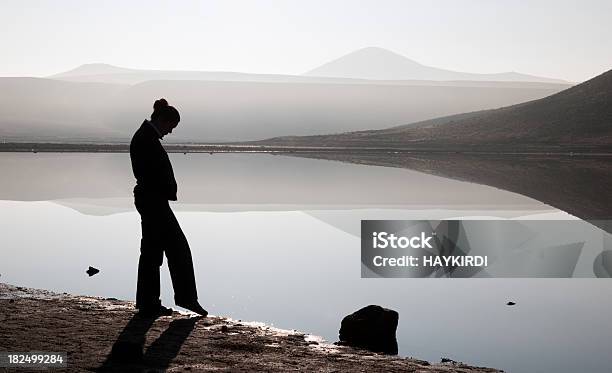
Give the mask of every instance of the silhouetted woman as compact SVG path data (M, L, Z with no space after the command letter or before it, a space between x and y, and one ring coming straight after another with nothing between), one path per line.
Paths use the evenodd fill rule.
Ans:
M208 312L202 308L198 302L191 252L186 238L168 202L177 200L177 186L169 158L159 140L171 132L178 125L180 118L178 111L162 98L154 102L154 111L151 115L151 120L145 120L133 136L130 146L130 154L133 172L137 182L134 189L135 205L141 217L142 234L138 272L136 304L140 314L147 316L170 315L172 310L161 305L160 298L160 268L165 252L174 289L176 305L205 316Z

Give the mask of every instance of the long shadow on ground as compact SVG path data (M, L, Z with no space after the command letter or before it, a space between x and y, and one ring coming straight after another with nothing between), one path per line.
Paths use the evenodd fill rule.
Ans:
M110 353L102 365L95 371L102 372L139 372L145 370L156 370L163 371L167 369L178 354L183 344L194 328L196 323L202 317L182 318L173 320L162 334L144 350L146 339L146 334L155 322L155 318L147 318L135 315L126 325L115 342Z

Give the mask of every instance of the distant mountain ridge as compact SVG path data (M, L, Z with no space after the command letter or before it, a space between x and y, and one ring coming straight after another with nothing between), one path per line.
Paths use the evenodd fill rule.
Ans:
M70 81L127 84L136 84L152 80L195 80L261 82L320 83L412 85L478 86L482 84L500 86L505 86L509 83L570 85L571 83L563 80L540 77L512 72L489 74L465 73L425 66L396 53L378 47L369 47L355 51L300 75L246 73L226 71L155 70L126 68L100 63L85 64L68 71L53 75L47 78Z
M171 80L176 81L229 81L252 82L323 82L333 80L328 78L315 78L276 74L256 74L222 71L203 71L159 70L137 69L126 68L102 63L93 63L79 66L71 70L50 76L47 78L58 80L82 82L110 83L132 85L138 84L149 81Z
M453 115L380 130L350 132L330 135L273 138L260 143L282 145L322 146L401 147L424 146L449 147L491 147L518 148L526 146L581 146L603 148L612 151L612 69L588 81L544 98L501 108Z
M529 89L563 89L571 84L567 82L523 81L456 80L452 81L416 79L404 80L379 80L337 77L324 77L300 75L266 74L247 73L223 71L152 70L125 68L103 63L93 63L82 65L68 71L49 76L50 79L75 82L94 83L105 83L133 85L149 81L217 81L240 82L287 83L341 84L395 85L418 86L474 87L522 88Z
M374 47L366 47L350 53L307 72L303 75L310 76L381 80L423 80L446 81L464 80L477 81L505 81L524 82L569 83L562 80L535 76L513 72L486 74L460 72L442 69L423 65L406 57L382 48Z

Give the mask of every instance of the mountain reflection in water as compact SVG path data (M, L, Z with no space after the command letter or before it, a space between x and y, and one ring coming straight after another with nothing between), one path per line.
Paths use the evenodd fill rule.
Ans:
M575 216L588 221L612 234L612 225L609 221L612 215L612 157L562 156L531 155L511 156L499 155L427 154L373 153L371 154L335 154L297 155L354 163L411 169L429 174L490 186L526 196L564 211Z

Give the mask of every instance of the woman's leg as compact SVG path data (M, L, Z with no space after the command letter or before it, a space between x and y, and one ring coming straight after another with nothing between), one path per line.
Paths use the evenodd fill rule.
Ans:
M160 296L160 267L163 262L163 249L162 236L164 229L164 211L162 203L149 201L136 201L136 207L141 216L142 235L138 268L137 292L136 297L136 308L143 309L147 308L152 309L156 309L161 305Z
M177 305L197 302L197 292L191 251L187 240L176 218L169 205L166 204L167 208L166 213L167 218L166 220L168 224L166 228L165 241L164 243L166 256L175 294L175 302Z

